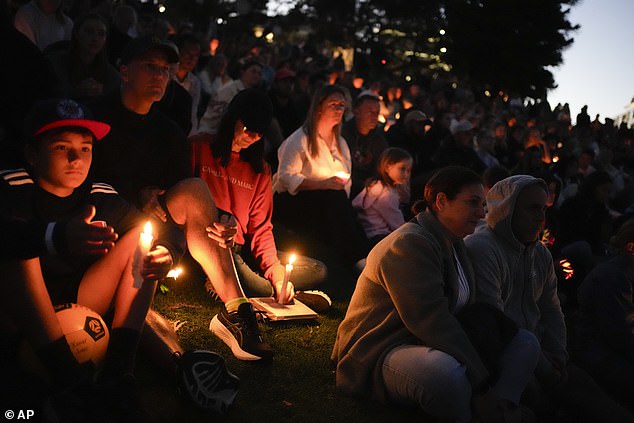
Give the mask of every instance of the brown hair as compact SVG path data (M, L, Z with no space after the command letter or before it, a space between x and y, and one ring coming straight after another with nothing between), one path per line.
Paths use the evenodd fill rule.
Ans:
M390 147L383 151L379 157L376 168L376 173L375 177L370 179L366 184L366 187L368 187L377 181L381 181L384 186L390 187L394 186L394 181L389 176L387 170L388 166L406 160L413 160L409 152L403 149L396 147Z
M426 204L430 211L434 212L434 204L439 193L444 193L449 200L453 200L462 189L467 186L477 184L482 184L482 180L480 176L472 170L461 166L448 166L438 170L428 181L425 186L424 193L424 199Z

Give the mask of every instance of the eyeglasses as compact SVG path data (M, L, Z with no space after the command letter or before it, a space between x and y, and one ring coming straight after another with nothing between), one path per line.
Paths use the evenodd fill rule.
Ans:
M346 106L346 103L344 102L331 102L326 104L327 107L332 110L345 110Z

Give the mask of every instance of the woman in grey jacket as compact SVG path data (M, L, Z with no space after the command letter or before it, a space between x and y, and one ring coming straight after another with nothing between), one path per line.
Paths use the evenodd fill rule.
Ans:
M539 347L535 336L521 329L507 346L500 360L500 376L496 381L490 380L489 372L456 316L466 306L475 302L474 274L461 238L473 232L479 220L484 217L484 192L480 178L470 170L458 166L440 169L425 186L425 199L430 209L418 215L377 244L368 257L367 264L358 281L345 318L339 328L332 358L337 363L336 382L339 391L348 395L367 396L382 401L417 405L430 414L440 418L463 422L470 421L472 413L488 422L504 421L504 411L513 412L537 361Z

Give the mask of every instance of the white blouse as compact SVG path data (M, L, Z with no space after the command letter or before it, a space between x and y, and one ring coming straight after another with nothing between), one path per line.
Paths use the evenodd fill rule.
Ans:
M281 144L278 150L278 156L279 164L277 173L273 177L273 190L278 193L287 192L293 195L297 194L298 188L305 179L320 181L342 173L351 175L351 156L347 143L343 137L339 137L338 142L339 150L331 151L324 140L318 137L318 149L316 157L309 155L308 138L301 126ZM349 178L344 187L348 196L350 195L351 181Z

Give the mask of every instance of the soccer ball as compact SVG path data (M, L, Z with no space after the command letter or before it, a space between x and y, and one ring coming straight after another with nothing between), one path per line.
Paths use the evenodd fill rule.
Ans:
M72 303L66 303L55 306L56 314L64 334L72 352L79 363L84 363L91 360L94 365L99 365L105 356L107 350L109 339L109 333L105 323L99 314L87 307Z
M71 351L79 363L85 363L89 361L98 366L105 356L109 340L109 335L107 327L99 314L87 307L72 303L68 303L55 306L58 319ZM29 343L24 339L19 348L18 357L20 365L24 370L45 380L50 380L46 370Z

